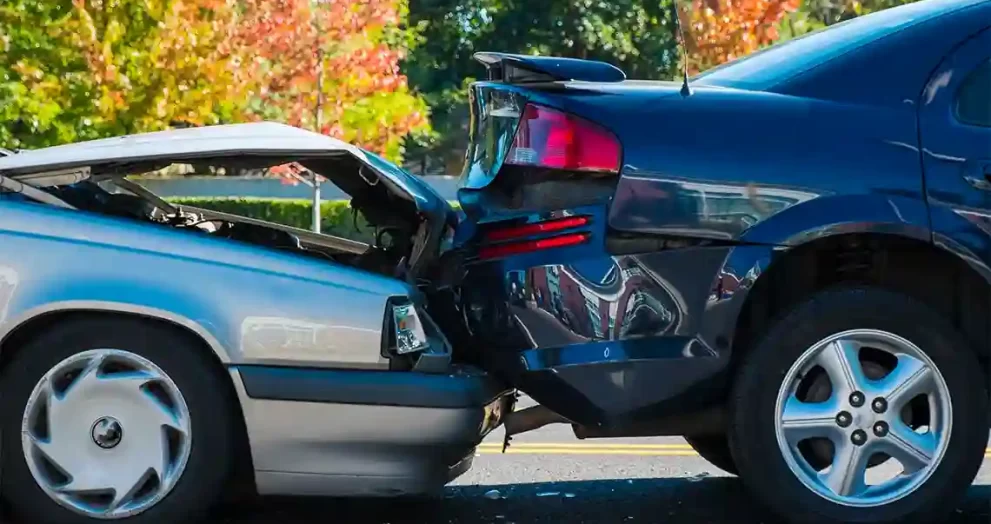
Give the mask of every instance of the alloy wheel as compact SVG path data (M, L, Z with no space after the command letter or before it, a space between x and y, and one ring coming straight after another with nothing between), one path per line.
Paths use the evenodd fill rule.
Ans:
M823 339L804 352L788 371L778 393L775 423L777 442L789 468L806 487L827 500L847 506L872 507L889 504L913 492L927 480L939 464L947 448L952 422L952 405L946 384L938 369L921 349L906 339L880 330L861 329L842 332Z

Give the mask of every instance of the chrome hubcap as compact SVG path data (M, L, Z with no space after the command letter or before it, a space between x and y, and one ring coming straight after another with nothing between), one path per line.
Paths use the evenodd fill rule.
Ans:
M931 360L912 342L893 334L876 330L861 329L843 332L824 339L806 351L789 370L779 391L776 408L776 433L778 445L790 469L805 486L822 497L841 505L865 507L888 504L913 492L927 480L941 461L948 444L952 421L952 407L945 381Z
M51 369L38 383L29 397L22 422L22 445L26 461L36 482L54 500L65 507L89 517L104 519L120 519L140 513L155 505L170 492L183 473L190 451L191 429L188 407L174 382L156 365L143 357L126 351L102 349L84 352L68 358Z
M91 431L94 443L104 449L112 449L118 445L123 437L123 429L119 421L111 417L102 417L95 422Z

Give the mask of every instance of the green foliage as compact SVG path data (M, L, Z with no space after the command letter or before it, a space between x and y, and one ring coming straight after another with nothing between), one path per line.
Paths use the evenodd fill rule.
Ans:
M913 2L918 0L804 0L797 16L800 21L803 17L809 21L809 31L817 28L831 25L860 16L885 9ZM802 34L801 30L798 34Z
M13 148L36 147L127 133L165 129L174 123L211 124L232 118L245 103L233 62L223 43L235 19L234 3L222 0L15 0L0 7L0 146Z
M0 6L0 146L13 147L30 147L72 141L93 135L91 110L94 87L87 73L87 64L80 53L66 44L73 30L72 19L73 6L70 0L40 2L36 0L5 0Z
M173 203L217 211L271 222L309 230L311 224L312 202L304 199L183 197L167 199ZM321 202L321 231L327 234L364 242L372 242L374 235L374 230L360 214L355 218L348 200L338 200Z
M822 21L816 18L809 12L802 8L800 8L794 12L787 15L779 22L778 29L780 36L778 42L783 42L826 27Z
M224 197L172 197L167 199L171 203L212 210L309 230L311 225L312 204L310 200L300 199ZM374 227L369 224L359 212L356 217L349 200L334 200L321 202L321 231L326 234L367 243L374 241ZM458 202L449 202L452 206L457 207Z
M416 38L406 25L406 0L341 0L314 2L310 0L1 0L0 5L0 148L35 148L89 139L189 125L196 126L259 119L274 119L314 130L318 90L323 92L320 132L357 144L394 160L400 160L404 136L429 132L426 103L407 84L398 64Z
M564 56L607 61L621 67L631 78L672 80L679 66L679 56L674 34L670 1L616 0L605 2L582 0L560 0L536 3L525 0L410 0L410 23L421 35L421 42L410 55L404 66L411 85L425 95L431 110L432 124L437 132L431 141L414 148L416 155L442 156L449 175L460 166L467 139L466 85L483 73L482 66L472 60L472 54L479 51L495 51Z

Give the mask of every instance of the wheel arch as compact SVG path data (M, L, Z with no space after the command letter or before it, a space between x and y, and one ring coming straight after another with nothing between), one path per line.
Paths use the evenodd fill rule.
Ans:
M950 242L930 242L916 234L901 234L889 229L847 227L833 229L829 234L804 236L805 241L792 246L767 259L767 265L751 285L742 304L734 326L730 366L735 370L754 343L780 316L803 299L825 289L849 285L870 285L912 296L937 310L962 332L984 365L991 360L989 349L991 334L987 320L991 314L991 282L975 265L974 259L965 256Z
M221 366L230 364L229 352L211 332L200 324L181 315L152 307L125 303L101 301L87 301L66 301L49 303L23 312L16 317L4 323L4 327L0 329L0 364L5 361L4 355L11 341L24 336L24 333L34 333L37 327L48 325L61 316L82 314L101 315L117 315L135 318L141 318L167 325L181 330L194 336L210 351Z
M120 304L88 302L53 304L27 312L14 321L0 335L0 373L4 370L17 352L26 342L57 323L86 318L108 318L148 323L167 329L190 341L209 361L224 385L224 392L236 413L237 426L235 431L240 441L236 443L241 460L234 479L253 478L253 468L247 429L240 398L227 368L229 361L227 353L217 340L202 326L181 316L150 308Z

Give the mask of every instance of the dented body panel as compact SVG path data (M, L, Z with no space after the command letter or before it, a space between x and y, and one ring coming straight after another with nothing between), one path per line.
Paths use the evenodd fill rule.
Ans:
M440 243L453 221L449 205L420 180L377 157L322 135L286 126L261 123L152 133L19 153L0 158L0 179L13 182L0 200L0 352L17 351L27 335L79 314L144 317L187 331L203 344L194 349L212 353L221 373L198 379L229 376L229 389L239 404L228 407L243 416L250 456L256 489L265 494L302 495L389 495L432 492L467 470L480 439L500 424L511 404L510 389L481 370L453 363L450 345L424 309L422 293L409 283L440 254ZM308 161L331 174L359 211L416 233L414 257L396 256L383 248L220 213L171 206L146 195L105 191L99 184L139 170L176 163L219 160L267 166ZM417 314L414 323L427 343L404 355L397 350L394 309L398 305ZM225 227L196 228L199 224L216 222ZM106 202L132 207L96 206ZM85 205L70 205L62 196Z
M931 187L964 186L964 180L946 176L926 188L923 161L937 163L920 139L919 111L927 102L931 74L962 42L985 29L991 4L972 0L951 0L892 11L885 23L839 28L824 37L836 40L834 47L818 49L814 41L795 42L792 60L767 59L767 67L716 69L693 80L689 97L676 82L552 80L513 83L498 76L472 85L472 141L458 196L475 229L464 235L469 257L462 294L472 343L486 347L491 368L501 370L511 383L574 423L614 435L634 434L633 428L670 415L689 414L723 403L748 293L782 254L819 239L850 234L885 235L933 245L960 257L987 279L989 239L981 212L950 212L950 195L934 200ZM623 150L621 165L611 174L516 166L508 156L517 143L530 148L534 133L519 137L509 115L522 115L528 103L552 109L595 124L613 134ZM526 240L585 235L579 244L491 258L481 257L491 245L485 231L540 224L569 215L591 217L587 224ZM950 96L938 91L943 101L939 116L945 119ZM565 149L555 142L555 155Z

